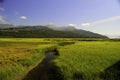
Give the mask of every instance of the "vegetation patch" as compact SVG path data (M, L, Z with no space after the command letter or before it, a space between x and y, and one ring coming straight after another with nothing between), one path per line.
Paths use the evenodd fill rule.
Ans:
M120 44L119 40L103 39L91 39L91 41L85 38L86 39L80 38L40 38L42 39L36 38L1 38L0 41L0 79L3 80L53 80L119 80L120 71L119 66L120 57L120 52L119 47L120 49Z
M56 59L54 61L58 67L60 67L61 70L65 80L119 80L119 78L118 76L120 71L118 67L119 67L120 53L119 47L120 49L120 42L108 41L100 42L102 41L93 41L91 42L85 41L83 42L78 42L72 45L67 46L63 46L59 47L59 50L60 56Z
M32 68L42 60L45 55L43 52L45 49L46 48L53 46L55 44L41 44L40 45L41 41L38 42L38 41L35 42L34 40L34 42L30 39L29 38L30 42L24 39L24 40L22 39L21 41L18 39L8 39L8 40L6 39L5 43L4 41L0 42L0 80L21 80L22 77ZM18 42L16 41L18 40ZM23 40L23 43L22 41Z

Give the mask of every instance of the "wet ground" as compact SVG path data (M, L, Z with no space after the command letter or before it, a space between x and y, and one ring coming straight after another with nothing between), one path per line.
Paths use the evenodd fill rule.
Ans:
M63 80L63 74L62 76L60 69L54 64L55 63L51 61L56 58L57 54L56 56L54 51L52 51L50 52L47 54L46 53L46 57L41 61L43 62L40 63L34 68L30 71L28 73L22 80Z

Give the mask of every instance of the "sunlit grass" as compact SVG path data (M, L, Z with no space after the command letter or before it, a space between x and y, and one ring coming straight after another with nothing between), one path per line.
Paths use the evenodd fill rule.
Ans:
M25 74L39 63L40 63L43 58L45 57L45 54L44 54L46 50L50 51L57 47L60 54L60 56L55 59L55 62L62 72L62 73L64 76L65 80L103 80L101 76L108 67L109 67L120 60L120 43L118 38L118 40L100 39L94 39L68 38L40 38L42 39L36 38L0 38L0 80L21 80L25 75ZM110 79L113 80L115 79Z
M58 65L59 66L65 78L65 80L103 80L101 76L102 72L103 73L105 72L103 71L112 65L120 60L120 42L106 42L108 41L102 42L97 42L93 41L95 42L79 42L75 44L66 46L63 46L59 48L60 54L62 56L58 57L55 61L57 66ZM115 79L111 79L109 80L113 80Z
M34 42L34 39L25 39L21 41L21 39L19 40L20 39L11 39L7 38L9 39L2 39L0 43L0 80L12 80L14 79L19 80L32 68L43 59L45 55L44 52L45 50L51 48L52 46L53 48L55 44L50 44L52 43L47 44L39 42L38 41L43 41L40 39L37 41L35 40ZM17 41L18 40L18 43Z

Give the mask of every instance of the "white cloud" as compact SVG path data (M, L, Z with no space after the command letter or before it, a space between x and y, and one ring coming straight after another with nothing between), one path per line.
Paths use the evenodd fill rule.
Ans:
M68 24L68 26L71 26L76 27L78 25L74 24Z
M105 23L110 22L117 20L120 20L120 16L116 16L112 17L100 20L89 23L82 23L81 26L93 26Z
M8 23L5 19L5 17L0 15L0 24L8 24Z
M109 18L101 20L100 20L93 22L92 21L92 25L102 24L105 23L117 20L120 20L120 16L116 16Z
M21 17L19 18L24 20L28 18L25 16L19 16Z
M0 6L0 11L4 11L5 9L1 7Z
M81 26L88 27L86 26L90 26L90 23L82 23Z
M53 22L49 22L48 25L54 25L54 23Z

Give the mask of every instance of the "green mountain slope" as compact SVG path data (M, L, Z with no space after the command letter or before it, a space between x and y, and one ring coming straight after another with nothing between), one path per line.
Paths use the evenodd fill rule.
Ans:
M49 28L46 26L26 26L22 27L18 27L8 28L0 29L0 37L8 37L23 38L106 38L108 37L98 34L87 31L81 30L74 29L76 30L68 30L70 29L62 30L55 30L51 28Z

